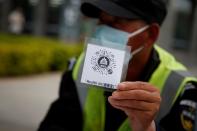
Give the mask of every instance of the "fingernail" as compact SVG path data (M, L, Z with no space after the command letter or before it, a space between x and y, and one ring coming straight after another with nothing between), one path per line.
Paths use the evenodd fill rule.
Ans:
M117 97L117 91L115 91L112 93L112 97Z
M124 83L119 83L117 87L117 89L123 88L125 86Z
M110 97L109 95L108 100L110 103L111 96Z

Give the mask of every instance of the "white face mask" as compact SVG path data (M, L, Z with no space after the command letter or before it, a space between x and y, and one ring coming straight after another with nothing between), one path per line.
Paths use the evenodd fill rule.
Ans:
M147 25L131 33L130 33L120 30L117 29L106 25L98 25L93 35L93 37L100 40L101 41L101 45L105 46L109 44L114 45L112 44L116 44L120 46L126 46L128 42L129 39L141 33L147 29L148 27L149 29L149 25ZM143 44L142 46L135 50L131 52L131 57L142 50L144 48Z

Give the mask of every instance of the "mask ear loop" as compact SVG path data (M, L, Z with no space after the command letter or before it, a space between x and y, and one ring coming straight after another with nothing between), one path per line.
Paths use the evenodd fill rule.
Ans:
M144 31L149 28L149 25L147 25L143 27L142 28L137 30L138 31L135 31L129 35L129 38L133 37L143 32ZM142 49L146 46L143 45L142 46L132 52L131 53L131 58L130 59L136 54L142 50L144 50Z
M142 28L135 31L128 36L130 38L135 36L141 33L147 29L148 27L149 29L149 25L147 25L143 27Z
M142 50L143 50L144 46L144 45L135 50L131 53L132 55L133 56Z

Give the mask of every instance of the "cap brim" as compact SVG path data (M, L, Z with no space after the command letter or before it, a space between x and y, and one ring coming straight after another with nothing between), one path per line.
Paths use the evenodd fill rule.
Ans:
M141 17L139 16L133 12L126 10L128 9L123 8L119 5L112 2L113 1L105 0L91 0L89 1L83 2L81 6L81 12L85 15L89 17L96 18L98 18L101 11L103 11L109 14L110 15L123 18L132 19L138 19Z

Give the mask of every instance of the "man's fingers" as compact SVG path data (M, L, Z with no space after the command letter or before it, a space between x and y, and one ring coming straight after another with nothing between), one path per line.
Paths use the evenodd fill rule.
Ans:
M131 100L118 100L111 98L113 97L108 97L110 98L108 99L111 105L113 105L117 107L122 107L131 109L135 110L146 111L158 110L159 106L159 103L157 107L157 103L151 103L143 101Z
M152 103L156 102L160 102L161 100L160 94L157 92L150 92L142 90L129 90L125 91L114 91L112 95L112 98L119 100L127 99L128 100L136 100L141 101L154 102Z
M135 82L123 82L119 84L118 83L117 89L121 91L125 90L123 91L130 90L137 90L135 89L141 90L145 90L151 92L155 92L155 91L159 92L159 90L152 85L148 83L139 81Z

